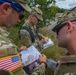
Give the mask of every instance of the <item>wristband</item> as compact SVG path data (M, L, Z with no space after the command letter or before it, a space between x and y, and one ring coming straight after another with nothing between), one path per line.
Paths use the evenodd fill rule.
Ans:
M41 63L39 64L44 63L46 68L47 68L47 66L46 62L39 62Z

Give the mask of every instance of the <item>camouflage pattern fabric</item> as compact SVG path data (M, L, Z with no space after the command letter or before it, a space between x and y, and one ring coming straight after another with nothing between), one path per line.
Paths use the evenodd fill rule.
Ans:
M76 55L69 55L61 57L60 61L59 59L59 64L56 70L55 71L54 75L76 75ZM51 30L56 31L57 27L67 22L68 21L76 20L76 7L73 8L73 9L65 11L62 16L58 19L56 27L55 25L54 28Z
M31 7L32 11L31 10L31 14L35 15L40 21L43 21L42 15L43 13L39 8L35 7Z
M16 45L14 45L8 37L9 33L5 30L2 28L0 28L0 58L6 57L7 56L11 56L17 54L18 54L18 49ZM45 67L44 67L40 65L40 66L35 69L34 70L33 74L31 75L44 75L45 73ZM10 75L28 75L23 71L22 66L10 72Z
M28 47L32 45L33 45L40 51L41 51L43 47L42 48L42 44L38 37L35 37L35 42L33 44L31 41L31 37L28 31L23 29L20 30L21 41L24 46ZM25 26L29 28L31 28L32 32L36 35L36 26L33 26L31 25L27 22L25 22L23 26ZM40 36L41 36L41 34L37 34Z
M57 24L59 24L63 22L71 19L75 19L76 17L76 7L70 10L66 11L65 11L61 17L60 19L59 17Z
M40 66L34 69L32 75L45 75L45 67L44 67L40 65Z
M18 49L16 45L15 45L10 41L10 39L8 38L8 35L9 33L5 30L3 28L0 28L0 62L1 62L1 59L8 56L12 56L18 54ZM25 75L25 74L22 68L22 66L19 67L11 71L10 72L11 75ZM2 65L2 63L0 63ZM22 62L20 61L20 62ZM19 59L20 60L20 59ZM6 70L7 70L7 69Z
M57 26L51 25L54 26L52 30L55 31L55 28L59 25L60 25L65 22L69 20L69 21L74 20L76 19L76 7L73 7L75 8L65 11L61 17L59 17L56 25Z
M76 55L71 55L67 56L62 56L60 60L59 59L59 64L57 68L54 73L54 75L76 75Z

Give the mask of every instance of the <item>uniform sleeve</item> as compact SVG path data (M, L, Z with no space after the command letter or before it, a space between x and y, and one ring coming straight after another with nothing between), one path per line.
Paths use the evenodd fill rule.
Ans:
M21 41L24 46L28 47L32 44L31 39L29 32L23 29L21 29L20 32Z
M42 48L42 44L40 40L35 40L35 42L33 44L31 41L31 37L28 31L27 31L23 29L21 29L20 32L21 41L24 46L28 47L32 45L34 45L40 52Z
M45 67L40 65L40 66L34 69L32 75L45 75Z
M38 33L38 38L41 40L43 40L41 39L45 36L40 33Z

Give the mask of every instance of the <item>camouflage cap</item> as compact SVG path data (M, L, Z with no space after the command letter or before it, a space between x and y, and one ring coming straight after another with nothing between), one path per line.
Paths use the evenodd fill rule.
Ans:
M26 4L26 0L11 0L18 3L19 3L26 11L31 12L31 8Z
M64 12L62 16L60 17L59 18L57 22L57 25L55 27L54 26L52 30L55 31L55 30L57 26L62 24L64 22L70 20L76 19L76 7L73 8Z
M31 7L32 11L31 10L31 14L35 15L40 21L43 21L42 15L43 13L39 8L35 7Z

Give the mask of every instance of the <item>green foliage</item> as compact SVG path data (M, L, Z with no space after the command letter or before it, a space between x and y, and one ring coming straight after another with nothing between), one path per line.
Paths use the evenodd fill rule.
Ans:
M56 7L56 8L58 12L59 13L63 13L66 9L67 11L67 9Z
M18 23L14 26L16 27L21 27L23 25L29 14L30 13L26 12L24 14L24 18Z
M10 28L6 29L10 32L9 38L11 38L13 43L14 43L19 47L22 45L18 37L18 33L19 27L13 27L15 28Z
M55 16L57 12L56 7L54 6L56 2L55 0L28 0L27 4L31 7L33 6L37 7L41 9L43 13L43 22L41 22L40 27L42 27L46 26L46 22L47 23L50 25L49 23L50 23L51 18L52 19L55 19ZM47 21L47 20L48 20L49 21Z
M41 9L43 13L43 22L40 23L39 27L45 27L46 25L50 25L50 21L55 19L55 17L58 12L61 13L65 11L65 9L61 8L63 9L56 7L58 6L55 6L56 1L54 0L28 0L27 4L31 7L33 6L37 7ZM25 11L25 16L23 20L18 24L15 26L19 26L18 27L22 25L23 24L25 19L28 17L29 13Z
M65 9L57 7L56 5L55 7L56 0L28 0L27 3L30 7L34 6L40 8L42 10L43 14L43 22L40 23L39 27L43 27L47 25L46 24L50 25L50 20L54 20L56 15L58 12L61 13L65 11Z

